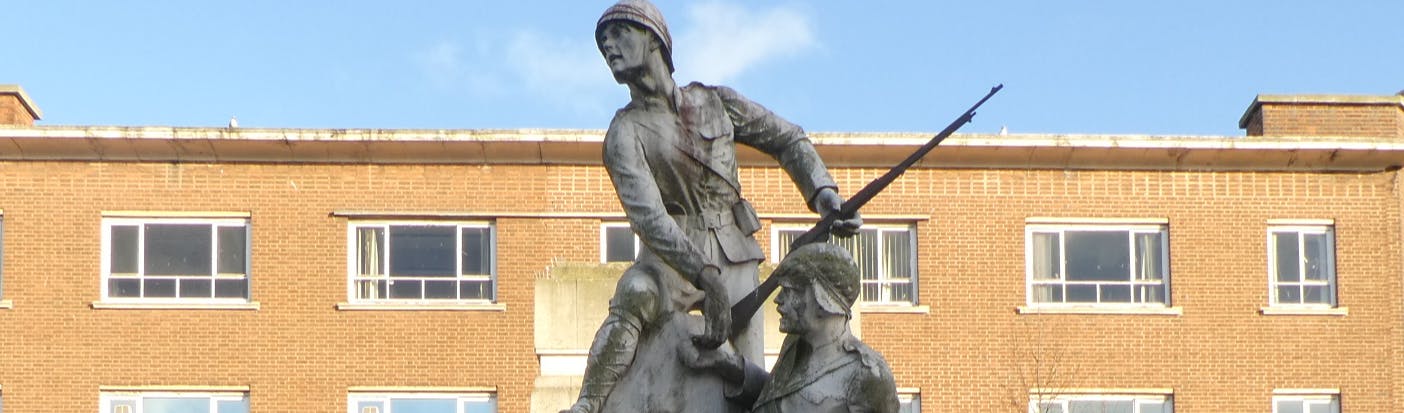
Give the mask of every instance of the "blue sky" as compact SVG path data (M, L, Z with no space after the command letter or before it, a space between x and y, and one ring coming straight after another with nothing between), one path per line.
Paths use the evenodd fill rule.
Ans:
M936 131L996 83L1007 85L963 132L1066 133L1242 136L1236 121L1256 94L1392 94L1404 88L1404 2L1392 0L1333 2L1288 0L1076 1L884 1L658 0L674 36L678 80L727 84L811 131ZM612 1L183 1L131 0L123 2L47 0L7 2L0 34L9 40L0 64L0 83L21 84L46 115L40 125L133 125L222 126L234 115L243 127L485 129L492 128L605 128L614 110L628 101L627 90L613 82L592 41L594 21Z

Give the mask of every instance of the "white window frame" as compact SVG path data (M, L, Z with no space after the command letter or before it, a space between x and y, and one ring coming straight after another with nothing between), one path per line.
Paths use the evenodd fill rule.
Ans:
M403 220L353 220L348 222L347 241L347 292L348 302L352 305L384 306L407 305L415 306L437 304L491 304L496 302L498 297L498 238L496 224L490 221ZM420 299L360 298L357 282L383 279L390 283L398 279L416 279L412 277L393 277L388 274L390 247L390 226L428 226L455 227L455 251L458 251L453 281L487 281L491 287L491 299L447 299L425 298L422 285ZM359 277L360 256L357 244L358 228L378 227L385 230L384 250L386 274L381 277ZM461 258L462 247L462 232L464 228L488 229L489 254L490 256L489 275L462 275L463 260ZM421 277L418 281L431 280L451 280L447 277Z
M910 252L907 265L911 276L907 280L891 279L882 265L878 265L877 280L860 280L862 286L878 284L880 300L874 301L864 300L861 287L858 304L862 306L899 306L904 307L917 306L920 301L919 291L920 277L918 266L918 249L917 228L915 223L865 223L861 230L877 230L878 252L885 249L881 246L885 242L882 234L886 232L904 232L908 234L908 248ZM770 235L771 243L770 256L772 262L777 264L783 259L780 232L805 232L812 228L814 224L778 223L771 225ZM891 288L895 284L909 284L911 289L911 301L892 301Z
M1030 395L1028 413L1045 413L1042 408L1043 405L1058 405L1063 413L1070 413L1069 408L1070 402L1079 401L1103 402L1124 401L1130 401L1133 405L1133 413L1142 413L1141 408L1142 403L1161 402L1170 405L1172 413L1174 409L1173 396L1169 394L1083 394L1049 395Z
M412 399L434 399L445 400L452 399L455 403L455 413L465 413L463 406L466 402L488 402L492 404L493 411L497 411L496 393L484 392L414 392L368 393L353 392L348 395L347 413L394 413L390 405L393 400ZM373 403L377 402L382 403L385 409L377 412L362 411L358 409L358 404L368 402Z
M634 259L637 259L642 247L641 241L637 235L632 233L631 225L627 222L603 222L600 226L599 236L600 244L600 263L619 262L624 261L608 261L608 244L607 231L610 229L617 229L619 228L630 229L632 236L633 234Z
M251 221L247 218L241 218L133 217L108 217L102 219L101 242L101 278L100 289L102 302L109 303L214 304L239 304L250 303L253 286L251 274L252 257L251 252ZM110 282L113 278L142 280L151 279L177 279L176 291L179 291L179 280L198 277L174 276L150 276L144 274L145 224L206 225L211 227L211 279L215 281L220 280L243 279L245 283L245 296L241 298L222 298L143 297L111 297ZM112 230L113 226L134 226L138 227L137 268L137 275L114 277L111 272L112 250ZM244 231L244 272L240 274L218 272L219 268L218 240L220 227L241 227Z
M921 399L919 390L910 388L897 388L897 395L899 403L899 411L906 413L921 413ZM909 410L903 410L904 407Z
M1170 244L1168 225L1160 223L1148 224L1036 224L1030 223L1025 226L1026 304L1032 308L1096 308L1119 309L1165 309L1171 307L1172 278L1169 252ZM1128 271L1132 271L1127 282L1091 281L1067 281L1067 231L1077 232L1097 231L1112 232L1126 232L1128 236L1128 243L1134 243L1134 234L1157 233L1163 238L1160 247L1162 280L1158 282L1140 281L1135 279L1135 244L1129 244L1130 252ZM1068 302L1065 291L1062 302L1045 302L1035 300L1035 285L1069 286L1083 284L1103 285L1108 284L1126 285L1131 287L1132 302L1098 302L1094 303ZM1035 261L1034 233L1057 233L1059 242L1058 273L1060 278L1056 280L1036 280L1034 272ZM1164 291L1163 302L1133 302L1137 292L1135 287L1161 285Z
M1308 394L1285 392L1279 390L1274 392L1271 409L1272 413L1279 413L1278 406L1279 402L1301 402L1303 405L1303 411L1306 412L1312 406L1329 406L1334 405L1336 412L1341 412L1340 398L1338 393L1322 393Z
M147 398L175 398L208 399L211 412L218 412L217 407L219 402L236 401L243 401L248 404L248 392L195 392L173 391L105 391L100 393L100 413L113 413L114 403L130 402L135 407L131 413L144 413L144 403Z
M1336 243L1334 225L1330 224L1269 224L1267 231L1266 240L1268 264L1268 288L1269 306L1273 308L1304 309L1330 309L1338 307L1336 259ZM1299 262L1298 282L1278 282L1278 251L1274 236L1279 233L1293 233L1297 235L1297 243ZM1325 281L1311 281L1306 279L1305 274L1306 260L1305 251L1306 243L1304 234L1321 235L1325 237L1327 248L1330 250L1326 252L1327 260L1325 267L1328 272ZM1307 286L1327 287L1328 303L1306 303L1304 291ZM1279 303L1278 286L1294 286L1299 288L1299 296L1303 299L1303 303Z

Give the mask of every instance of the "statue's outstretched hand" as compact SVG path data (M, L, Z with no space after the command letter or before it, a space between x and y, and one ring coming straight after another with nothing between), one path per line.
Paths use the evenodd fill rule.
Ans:
M703 290L705 294L702 310L705 322L705 329L703 334L692 338L693 343L704 349L715 349L727 340L727 334L730 330L731 318L727 290L722 282L719 268L712 266L706 266L696 280L697 287Z
M822 217L840 211L844 200L834 189L825 187L821 189L815 196L813 200L813 204L814 210ZM849 237L855 235L863 223L861 215L856 210L852 215L847 217L841 216L835 220L830 230L833 235L841 237Z

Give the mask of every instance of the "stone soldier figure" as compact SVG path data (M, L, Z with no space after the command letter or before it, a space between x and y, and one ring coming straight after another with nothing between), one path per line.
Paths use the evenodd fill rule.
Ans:
M852 335L848 328L851 310L861 288L857 268L848 252L834 244L817 243L803 246L788 255L771 276L780 278L781 291L775 300L780 314L780 330L787 334L772 372L768 373L748 360L760 360L741 356L726 347L716 350L682 350L685 363L694 368L716 372L730 382L726 395L741 404L753 404L753 413L863 412L896 413L899 409L894 379L883 357Z
M763 355L762 319L757 313L744 331L730 337L729 307L757 286L757 264L765 257L752 234L761 227L755 212L741 196L735 149L737 143L752 146L776 158L796 184L811 210L823 214L838 210L843 202L833 181L802 129L728 88L694 83L679 88L673 80L672 41L662 14L647 0L623 0L607 9L597 23L596 42L617 82L629 87L631 102L617 112L604 139L603 160L632 228L645 247L618 282L607 317L593 340L580 396L569 412L704 412L745 411L745 406L727 406L722 394L723 383L714 375L698 372L680 364L677 353L680 346L714 348L729 340L743 356L758 359ZM857 216L836 223L834 233L851 235L862 222ZM705 323L686 313L700 306Z

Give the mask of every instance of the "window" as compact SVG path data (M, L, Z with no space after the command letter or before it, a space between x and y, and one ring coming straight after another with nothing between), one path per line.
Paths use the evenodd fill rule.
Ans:
M394 222L390 223L352 223L350 233L350 285L351 300L356 303L449 301L458 302L489 302L495 299L495 248L494 229L489 223Z
M1026 229L1027 302L1031 305L1053 305L1164 306L1169 305L1169 269L1167 231L1165 225L1029 225Z
M631 262L635 260L640 249L640 243L638 238L633 232L629 224L625 223L606 223L601 225L601 262Z
M103 277L102 294L104 299L113 301L174 302L202 301L223 302L246 302L249 296L248 219L203 219L109 218L103 220Z
M860 302L868 304L897 304L912 305L917 303L915 238L913 226L909 225L880 225L866 224L855 236L848 238L832 237L830 242L842 246L852 254L861 276L862 290ZM811 228L798 226L780 227L776 226L773 231L772 259L778 262L788 253L792 242Z
M899 408L898 413L920 413L921 411L919 393L902 392L900 389L898 394Z
M170 392L104 392L100 399L102 413L250 413L249 401L246 393L202 393Z
M1045 395L1031 400L1029 409L1029 413L1173 413L1173 403L1170 396L1166 395L1065 395L1051 396Z
M1269 227L1268 232L1270 287L1271 304L1275 306L1301 306L1336 307L1336 285L1334 240L1332 227L1328 225L1284 225Z
M1292 395L1275 395L1273 398L1273 413L1340 413L1339 395L1322 394L1314 395Z
M353 394L349 397L348 413L495 413L497 409L495 396L488 393L470 393L464 394L442 393L396 393L394 394Z

